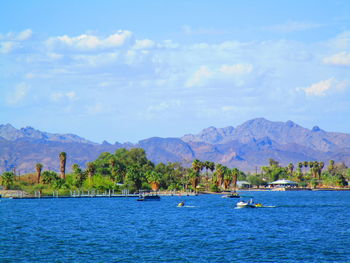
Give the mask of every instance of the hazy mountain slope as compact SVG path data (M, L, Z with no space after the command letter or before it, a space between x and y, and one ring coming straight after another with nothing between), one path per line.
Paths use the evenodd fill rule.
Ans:
M83 138L73 134L56 134L44 132L42 132L31 127L28 127L22 128L18 130L11 125L9 124L5 124L7 125L0 125L0 137L4 138L4 139L12 141L23 138L32 139L38 139L50 141L65 142L73 142L82 143L97 144Z
M225 128L208 127L196 135L188 134L180 138L164 138L154 137L140 141L136 144L127 143L123 144L117 143L113 145L106 142L100 144L91 142L74 134L55 134L38 131L30 127L17 129L9 124L0 126L0 172L14 168L22 172L33 172L36 163L43 163L45 169L59 170L58 154L64 150L68 155L67 164L68 171L73 163L77 163L82 166L95 159L103 152L113 152L117 149L123 147L127 148L138 147L144 148L149 159L156 163L163 162L181 162L189 167L193 159L208 160L223 164L232 167L237 167L246 171L252 171L257 167L267 164L269 157L278 160L281 164L286 165L291 162L308 161L317 160L327 162L331 159L350 165L350 134L330 132L326 132L316 126L312 129L307 129L291 121L283 122L273 122L262 118L258 118L246 122L236 127L229 126Z
M136 146L142 148L146 151L148 158L152 161L156 163L163 162L163 163L172 162L186 162L190 161L194 159L195 155L190 146L178 138L164 138L154 137L152 138L143 140L139 142Z

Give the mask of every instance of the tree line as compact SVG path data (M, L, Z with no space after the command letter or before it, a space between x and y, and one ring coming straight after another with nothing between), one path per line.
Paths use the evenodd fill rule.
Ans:
M20 180L16 180L13 172L4 172L1 176L1 184L7 189L21 189L31 192L39 190L47 193L57 190L64 192L75 190L88 190L95 189L101 191L111 190L120 191L127 188L130 192L136 192L141 189L148 190L212 191L216 192L224 190L237 190L237 181L247 180L251 185L259 187L266 186L268 182L284 178L296 181L302 186L314 187L319 186L339 187L345 186L350 177L350 170L343 164L336 164L332 159L326 168L324 162L312 161L299 162L295 165L291 163L285 167L281 166L278 161L270 159L268 166L261 167L261 171L255 174L245 173L237 168L229 168L221 164L208 161L202 161L195 159L190 167L185 167L180 163L160 163L156 165L148 159L144 150L140 148L133 148L129 150L123 148L116 150L114 154L107 152L103 153L95 160L87 164L85 169L77 164L73 164L71 173L66 174L66 165L67 155L64 151L59 154L60 168L58 173L47 170L43 171L44 166L40 163L35 164L35 182L30 183Z

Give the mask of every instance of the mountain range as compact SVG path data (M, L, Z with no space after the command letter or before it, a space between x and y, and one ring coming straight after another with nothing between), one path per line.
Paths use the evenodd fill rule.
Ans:
M139 147L144 149L149 159L155 163L164 162L180 162L188 167L194 159L213 161L231 167L237 167L244 171L253 171L259 166L267 165L269 158L273 158L284 165L301 161L311 161L315 160L327 162L332 159L350 166L350 134L325 131L316 126L310 130L291 121L283 122L273 122L260 117L248 121L236 127L230 126L223 128L209 127L196 134L187 134L180 138L166 138L154 137L142 140L135 144L118 142L111 144L105 141L101 144L90 141L73 134L56 134L39 131L31 127L16 129L11 124L0 125L0 172L11 170L15 167L17 172L22 173L33 172L36 163L40 162L44 165L44 169L59 170L59 153L63 151L67 153L67 167L69 171L72 164L76 163L84 167L87 162L95 160L103 152L113 152L117 149Z

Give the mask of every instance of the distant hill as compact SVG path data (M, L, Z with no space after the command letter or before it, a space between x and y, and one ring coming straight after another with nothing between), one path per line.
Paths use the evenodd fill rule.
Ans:
M113 152L117 149L123 147L127 148L138 147L144 148L149 159L156 163L163 162L181 162L185 165L189 165L193 159L208 160L224 164L230 167L237 167L245 171L253 171L257 167L267 164L269 157L278 160L281 164L286 165L290 162L308 161L317 160L327 162L331 159L350 165L350 134L330 132L325 131L316 126L311 130L303 127L291 121L283 122L273 122L262 118L258 118L246 122L236 127L229 126L224 128L209 127L196 134L188 134L180 138L161 138L155 137L139 141L137 144L121 143L110 144L106 142L100 144L92 142L73 134L54 134L40 131L30 127L17 129L9 124L0 125L0 172L15 168L22 173L34 171L34 167L37 162L43 163L46 169L58 170L59 165L58 154L63 151L68 153L67 168L69 169L74 162L82 166L95 159L103 152Z

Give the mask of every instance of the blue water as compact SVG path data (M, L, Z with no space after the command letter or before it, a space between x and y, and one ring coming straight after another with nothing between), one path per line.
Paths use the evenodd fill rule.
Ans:
M277 206L276 208L234 209L237 199L222 198L218 195L208 195L185 197L162 197L161 201L139 202L132 198L22 200L1 199L0 204L0 262L350 262L350 192L319 192L304 191L300 192L245 192L244 195L253 195L256 202ZM181 200L185 201L187 207L175 207Z

